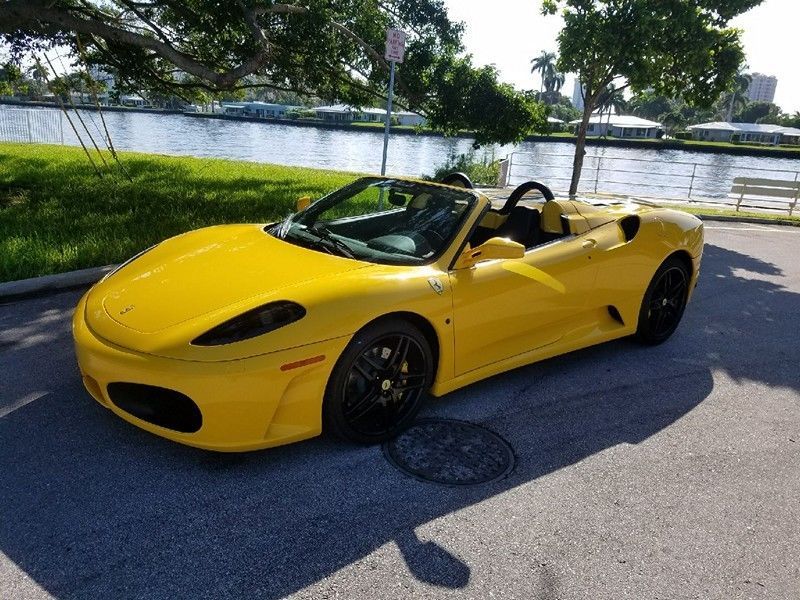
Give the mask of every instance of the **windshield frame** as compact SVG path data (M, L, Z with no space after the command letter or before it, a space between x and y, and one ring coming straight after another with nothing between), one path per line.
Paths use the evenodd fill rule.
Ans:
M440 260L456 243L479 203L481 195L475 190L442 185L432 182L400 177L366 176L357 179L350 183L327 194L300 211L289 215L279 222L265 227L265 232L288 243L313 250L325 253L325 250L312 247L288 236L293 224L299 225L316 235L313 225L317 216L370 186L383 183L390 185L394 182L401 182L408 185L427 187L429 192L434 194L439 190L443 189L450 193L459 193L466 204L451 234L431 256L425 258L408 255L408 260L402 260L403 254L396 254L398 260L384 260L359 254L352 258L339 253L339 257L371 264L410 267L421 267L430 265ZM360 216L342 218L360 218ZM391 211L390 206L386 211Z

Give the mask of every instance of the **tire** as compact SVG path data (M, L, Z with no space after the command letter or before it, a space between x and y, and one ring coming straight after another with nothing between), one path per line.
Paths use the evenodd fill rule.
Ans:
M650 345L656 345L664 342L673 334L683 315L687 302L690 278L690 274L684 262L676 257L670 257L658 268L645 293L639 314L636 337L640 342Z
M434 375L434 360L430 345L420 330L410 323L400 318L387 318L366 327L357 333L339 357L328 382L323 403L323 426L326 431L346 440L363 444L379 443L392 438L409 426L418 414Z

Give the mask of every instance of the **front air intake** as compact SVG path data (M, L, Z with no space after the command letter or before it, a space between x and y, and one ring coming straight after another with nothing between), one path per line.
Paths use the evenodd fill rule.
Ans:
M108 394L114 405L137 418L155 425L183 433L195 433L202 427L202 415L199 408L188 396L176 391L155 386L141 384L121 382L109 383L107 389Z

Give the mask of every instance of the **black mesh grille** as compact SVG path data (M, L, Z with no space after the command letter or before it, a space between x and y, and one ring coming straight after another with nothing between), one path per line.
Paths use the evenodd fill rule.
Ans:
M108 396L115 405L126 412L144 421L169 429L185 433L194 433L202 427L202 415L197 405L187 396L177 391L150 385L118 382L107 385Z

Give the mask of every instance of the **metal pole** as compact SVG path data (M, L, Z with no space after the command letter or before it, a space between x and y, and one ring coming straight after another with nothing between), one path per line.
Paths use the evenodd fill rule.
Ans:
M389 136L390 132L391 114L392 110L393 92L395 73L395 61L390 61L390 76L387 103L387 112L385 122L385 127L382 158L381 175L385 175L387 158Z
M691 196L693 189L693 185L696 173L697 163L695 163L693 167L693 170L690 182L690 184L687 197L690 202L691 200Z
M598 190L598 185L600 169L602 162L602 157L598 157L597 165L596 170L596 177L594 189L594 193L596 194Z

